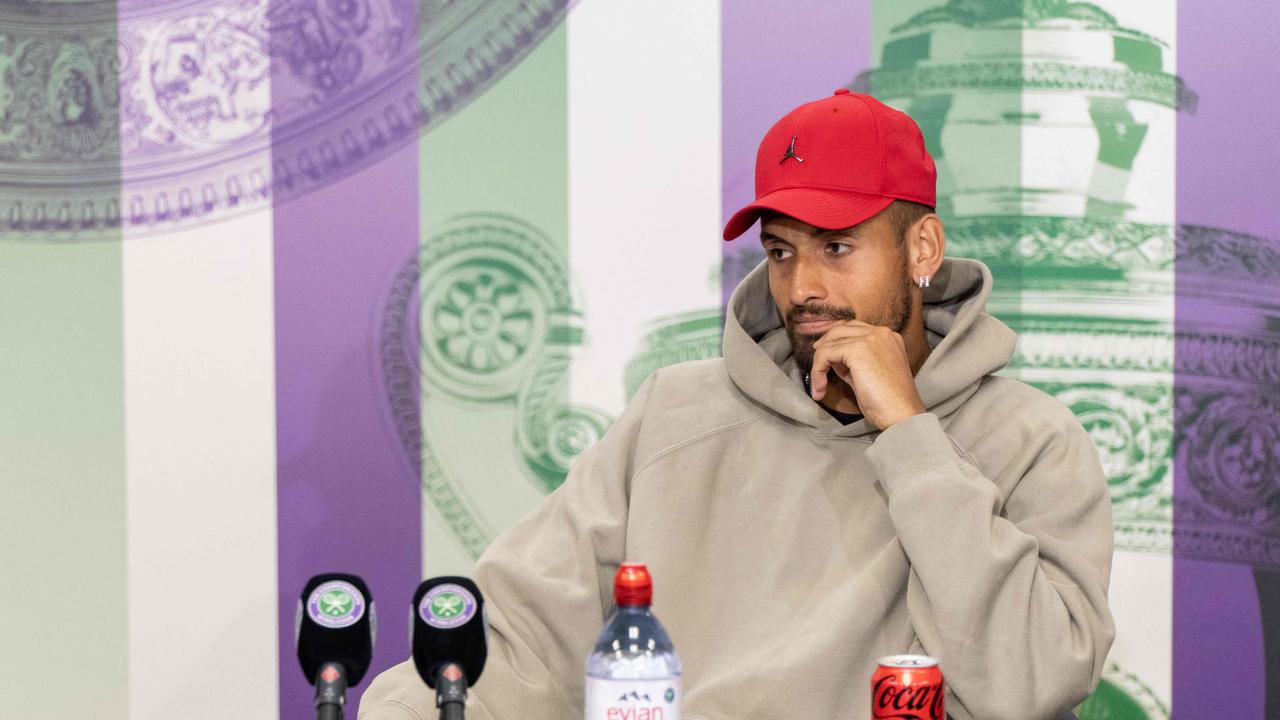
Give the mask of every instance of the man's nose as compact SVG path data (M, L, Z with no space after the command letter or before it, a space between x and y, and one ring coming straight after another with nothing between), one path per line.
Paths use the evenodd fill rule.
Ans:
M794 268L793 282L791 288L790 299L793 305L804 305L810 302L823 300L826 296L824 274L819 262L797 257Z

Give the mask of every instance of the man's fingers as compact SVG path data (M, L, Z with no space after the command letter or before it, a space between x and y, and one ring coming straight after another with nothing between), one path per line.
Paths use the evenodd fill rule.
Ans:
M838 346L825 349L816 349L810 372L810 393L814 400L822 400L828 385L828 373L833 370L836 374L847 382L849 381L849 368L845 358L839 351Z
M810 373L810 391L811 395L814 400L821 400L825 393L827 382L827 372L830 367L830 364L825 353L819 350L815 352L813 363Z

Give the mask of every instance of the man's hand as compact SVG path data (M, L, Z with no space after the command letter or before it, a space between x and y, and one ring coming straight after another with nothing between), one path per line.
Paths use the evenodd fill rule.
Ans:
M828 385L827 370L834 370L837 376L852 388L861 413L874 425L884 430L902 420L926 411L915 384L902 336L886 327L873 325L856 320L847 320L831 328L814 344L814 356L810 379L813 400L822 400Z

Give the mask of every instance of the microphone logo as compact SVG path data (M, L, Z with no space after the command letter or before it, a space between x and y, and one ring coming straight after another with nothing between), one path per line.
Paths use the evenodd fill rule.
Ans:
M465 624L475 616L478 605L473 594L465 588L457 584L447 583L435 587L425 594L419 604L418 611L422 620L431 626L440 629L451 629Z
M335 580L321 584L310 593L306 606L309 617L316 623L325 627L335 629L348 627L359 621L365 613L366 604L363 595L350 583Z

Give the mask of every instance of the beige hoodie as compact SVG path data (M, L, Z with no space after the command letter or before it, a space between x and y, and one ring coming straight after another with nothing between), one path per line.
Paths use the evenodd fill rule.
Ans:
M1055 717L1082 701L1096 685L1114 633L1106 597L1113 543L1108 489L1090 439L1066 406L1023 383L995 376L1014 349L1014 332L984 311L992 280L987 267L972 260L948 260L925 293L925 321L934 350L915 379L928 411L881 432L864 420L844 427L806 396L761 265L746 278L731 297L722 358L681 364L655 371L605 437L578 460L563 485L489 547L473 573L489 602L489 661L468 705L469 718L488 720L567 720L583 717L584 660L612 605L612 575L623 560L647 562L655 581L654 608L682 657L686 720L793 718L865 720L870 714L869 682L879 656L923 652L938 658L948 687L947 710L955 718L1030 720ZM360 720L431 720L435 700L407 661L378 676L361 701Z

